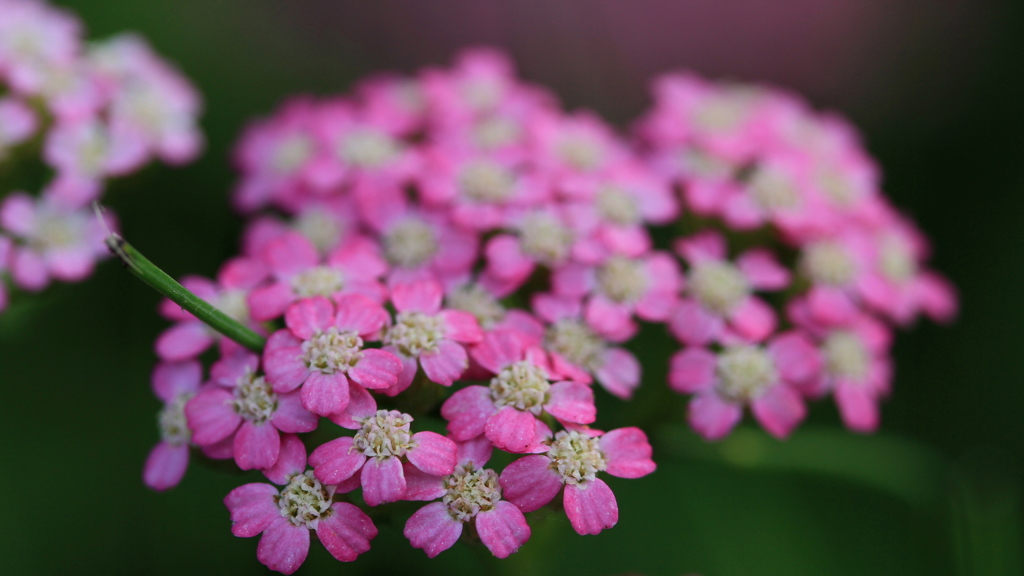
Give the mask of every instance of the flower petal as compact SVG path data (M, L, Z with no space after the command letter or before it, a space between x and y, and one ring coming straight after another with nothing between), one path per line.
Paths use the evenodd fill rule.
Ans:
M604 529L613 527L617 523L618 517L618 508L614 495L609 487L600 478L578 484L566 484L564 499L565 510L574 529L581 535L596 535Z
M433 558L445 550L449 549L458 539L462 533L463 523L452 516L448 511L448 506L440 502L434 502L423 507L413 514L406 523L403 533L409 540L413 547L424 550L429 558Z
M381 504L401 500L405 494L406 486L401 460L396 457L386 457L382 459L369 458L363 467L361 474L364 501L370 506L377 506Z
M335 502L331 507L331 515L321 518L316 529L318 537L330 554L339 561L346 562L354 561L358 556L370 549L370 541L379 533L371 519L357 507L349 503L341 502Z
M407 452L406 456L410 463L426 473L438 476L453 474L456 464L457 447L454 441L439 434L428 431L422 431L412 435L412 439L416 443L415 447Z
M292 574L301 566L308 554L310 542L309 529L304 526L296 526L280 515L279 519L268 526L260 540L257 550L257 559L263 564L272 570L286 574Z
M479 513L476 517L476 527L481 540L488 549L498 558L505 558L519 549L530 537L531 531L521 510L510 502L498 501L491 510Z
M520 458L507 465L500 475L499 482L502 488L503 497L517 506L524 512L532 512L544 506L554 498L562 487L562 483L558 475L550 469L551 460L545 455L532 455Z

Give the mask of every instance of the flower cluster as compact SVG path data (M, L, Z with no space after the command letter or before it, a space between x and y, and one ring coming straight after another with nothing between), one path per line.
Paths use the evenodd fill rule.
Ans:
M132 173L154 158L177 165L195 158L203 143L195 122L201 102L191 85L137 36L126 33L97 43L85 43L80 23L73 15L37 0L0 0L0 195L6 196L0 207L0 312L6 306L7 277L20 290L39 291L53 281L77 281L89 276L97 259L106 255L103 226L87 206L101 195L106 179ZM21 191L24 186L38 186L42 192L36 197ZM33 180L37 173L46 173L47 182Z
M182 479L191 445L210 458L233 459L240 469L262 471L273 484L244 484L225 498L237 536L262 535L256 556L270 568L291 574L305 559L312 529L334 557L347 562L367 550L377 530L362 509L403 500L431 502L409 517L403 534L432 558L471 532L498 558L512 554L531 537L527 517L562 494L566 517L579 534L596 534L618 522L618 505L601 473L632 479L654 472L651 445L639 427L599 432L595 394L631 399L641 383L641 365L626 347L642 323L662 323L685 347L671 359L670 387L693 396L688 416L695 431L712 440L728 434L747 404L769 433L785 437L804 415L804 398L834 394L849 427L866 432L877 425L877 401L888 390L890 326L909 323L920 311L942 320L954 314L955 300L947 283L923 268L924 239L887 203L877 187L877 172L849 127L833 117L816 115L793 95L672 75L657 81L655 105L627 139L590 112L566 113L548 91L519 81L503 54L481 49L464 52L451 68L367 79L343 98L295 99L245 131L234 156L241 176L233 202L249 219L239 255L226 263L215 280L188 277L183 284L236 320L268 338L259 355L246 350L167 301L160 311L175 324L158 338L154 387L166 406L160 417L161 440L146 466L145 479L152 488L167 489ZM426 416L439 414L447 423L447 436L419 428ZM495 448L518 457L500 471L486 467ZM658 247L650 227L671 225L676 241ZM218 358L205 378L197 358L216 343Z

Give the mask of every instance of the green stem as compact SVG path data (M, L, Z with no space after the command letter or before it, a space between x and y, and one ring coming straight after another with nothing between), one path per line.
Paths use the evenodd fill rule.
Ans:
M117 234L110 233L105 240L106 245L124 264L132 273L158 292L171 300L213 329L253 352L261 353L266 343L265 338L222 312L184 287L155 265Z

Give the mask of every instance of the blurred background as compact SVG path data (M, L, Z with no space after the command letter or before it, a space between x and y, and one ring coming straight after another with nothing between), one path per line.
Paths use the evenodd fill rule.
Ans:
M135 29L194 81L206 99L207 152L199 162L177 170L157 165L111 186L106 201L119 213L126 238L175 277L191 272L209 276L234 252L241 223L227 205L233 181L228 151L248 119L268 114L290 93L342 93L362 74L447 63L461 46L487 44L508 49L526 80L548 85L572 108L591 108L623 127L647 106L647 81L659 72L686 67L711 77L764 82L798 90L820 108L838 109L862 129L868 147L884 167L886 192L932 236L935 267L950 276L961 291L962 315L951 327L923 323L897 338L894 394L883 407L882 433L865 437L844 432L831 403L814 404L808 422L783 444L750 427L715 445L702 442L682 424L685 399L664 391L666 347L642 346L647 383L635 401L600 423L609 428L633 423L668 402L678 416L649 429L660 470L639 481L609 481L620 502L620 525L595 537L577 537L562 514L533 519L534 538L510 560L496 563L482 547L457 546L431 562L405 542L400 529L414 506L382 521L372 551L342 567L316 544L301 573L487 573L775 575L1007 575L1023 573L1024 317L1024 3L1007 0L716 0L458 0L363 2L332 0L85 0L59 2L82 17L92 39ZM256 541L234 538L222 497L235 486L258 477L193 465L178 489L159 495L141 485L142 463L158 436L154 418L161 405L151 394L152 341L167 324L156 315L157 296L110 261L83 285L60 285L0 316L0 495L0 556L3 574L167 573L266 574L255 558Z

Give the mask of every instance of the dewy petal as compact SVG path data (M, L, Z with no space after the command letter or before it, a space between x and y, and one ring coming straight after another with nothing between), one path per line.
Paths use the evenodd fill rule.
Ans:
M574 529L581 535L596 535L604 529L613 527L617 523L618 517L618 508L614 495L609 487L600 478L581 483L566 485L564 497L565 510Z
M717 356L708 349L694 347L685 349L674 354L670 361L669 384L672 389L680 393L696 393L712 388L715 383Z
M193 359L213 344L214 338L209 329L200 321L185 321L177 324L169 328L159 335L155 344L156 354L165 361L180 361Z
M232 523L232 534L238 537L252 537L264 531L274 520L281 518L279 509L274 499L278 494L278 490L275 486L264 483L249 483L234 489L224 499L224 503L228 509Z
M281 441L279 432L269 421L259 425L254 424L250 421L243 421L235 436L233 446L233 453L236 464L243 470L271 468L278 459Z
M423 507L413 514L406 523L403 533L409 540L414 548L423 549L429 558L433 558L445 550L449 549L459 538L463 529L463 523L452 516L448 511L448 506L441 502L434 502Z
M171 403L179 394L196 392L202 379L202 366L195 361L175 363L161 363L154 369L151 380L155 395L165 403Z
M331 326L334 319L334 308L330 301L320 295L315 297L302 299L288 307L285 313L285 320L286 324L293 334L299 338L305 340L312 338L314 334L325 331Z
M291 433L299 433L310 432L317 427L319 419L315 414L303 408L299 391L278 395L278 405L270 421L272 425L282 432Z
M349 390L348 381L344 374L340 372L325 374L318 371L312 371L301 388L301 399L303 407L313 413L322 416L327 416L338 413L345 409L349 401Z
M458 464L464 464L471 463L478 469L484 467L491 457L493 449L492 443L484 436L481 436L462 442L457 443L457 460Z
M399 312L408 311L422 312L428 315L434 315L440 310L443 293L441 286L436 280L428 279L414 282L397 284L392 287L391 296L392 303Z
M646 475L654 471L656 466L651 458L652 450L647 437L643 431L635 427L615 429L601 436L599 442L600 447L606 458L607 464L606 472L614 476L628 478L638 478Z
M751 403L751 409L755 417L770 434L781 439L787 437L793 429L806 416L806 408L803 401L798 392L786 385L780 384L773 387Z
M510 502L498 501L491 510L479 513L476 517L476 527L482 542L497 558L505 558L519 549L530 537L531 531L521 510Z
M462 345L447 339L442 339L438 344L438 349L431 353L421 354L420 363L428 378L435 383L445 386L449 386L455 381L460 378L468 367L468 356Z
M413 464L407 462L403 464L403 473L405 477L407 486L404 500L415 501L428 501L435 500L442 497L447 491L444 479L440 476L429 474L422 471Z
M279 277L288 278L308 268L316 265L320 259L315 246L307 239L297 232L289 231L283 233L279 236L265 245L262 256L265 261Z
M267 382L273 386L275 392L282 393L289 392L297 388L306 381L311 372L303 361L301 348L297 346L287 346L279 348L273 348L269 346L265 349L264 358L264 367Z
M457 391L445 401L441 408L441 413L444 418L449 421L447 428L455 441L463 441L471 439L483 434L488 417L495 412L489 389L483 386L473 385Z
M346 562L354 561L359 555L370 549L370 541L377 535L378 531L369 517L358 508L350 503L336 502L331 505L331 514L321 518L316 529L318 537L330 554L339 561Z
M348 373L352 380L366 388L373 389L383 389L395 385L402 370L402 362L397 356L383 350L375 349L367 349L362 351L363 356L359 361Z
M287 575L295 572L302 564L307 557L310 543L309 529L304 526L296 526L280 515L264 532L257 549L257 559L269 568Z
M242 420L241 416L236 413L231 406L233 395L227 390L215 386L207 388L188 401L185 407L185 413L189 428L192 432L192 441L200 445L214 444L229 437L238 427Z
M264 475L273 482L280 485L284 485L288 483L291 476L306 469L307 452L303 443L295 434L286 434L281 438L279 455L273 466L264 470Z
M340 330L354 330L361 336L371 335L381 330L389 319L388 313L380 304L361 294L344 294L336 298L337 306L337 314L334 325Z
M179 484L186 471L189 459L189 446L185 444L178 446L171 445L166 442L160 442L152 450L147 458L144 468L143 477L145 484L152 489L162 491L175 487Z
M633 354L621 348L613 348L606 351L603 365L595 371L596 380L608 391L621 399L629 399L632 395L634 390L639 386L641 377L641 368L639 362Z
M688 420L692 428L707 440L717 440L727 435L735 426L742 416L742 407L737 404L724 401L713 391L706 391L698 394L691 399L688 409Z
M590 424L596 420L596 411L592 389L583 384L563 380L550 386L550 400L545 406L545 410L560 421L582 424Z
M459 310L444 310L436 314L443 320L445 327L445 337L458 342L465 343L475 343L481 341L483 337L483 332L478 323L475 316L467 312Z
M370 506L375 506L385 503L401 500L405 494L406 486L401 460L396 457L387 457L382 459L370 458L363 467L361 475L364 501Z
M412 439L417 445L406 453L408 461L424 472L438 476L453 474L456 464L456 459L457 448L455 442L450 439L430 431L422 431L412 435Z
M259 357L242 348L232 353L225 355L211 366L210 375L212 381L223 386L232 388L236 386L239 379L249 373L256 373L259 363Z
M523 358L523 347L521 339L511 330L495 330L485 334L482 341L477 346L473 347L471 353L474 360L487 370L495 374L499 373L501 369Z
M314 468L314 473L317 479L326 484L337 484L351 478L363 465L367 458L361 453L352 450L353 444L353 437L340 437L334 440L325 443L316 448L309 456L309 465Z
M375 400L367 390L356 383L349 381L349 391L350 399L348 404L342 412L335 414L329 416L330 420L340 426L352 430L358 430L361 426L360 420L370 416L377 411L377 404Z
M558 475L548 467L552 461L545 455L532 455L520 458L507 465L500 475L499 482L502 488L503 497L517 506L524 512L530 512L540 509L554 498L562 487L562 483Z
M290 285L284 282L278 282L265 286L261 286L254 289L247 296L247 303L252 319L259 321L268 321L283 315L294 298L294 293Z
M484 430L486 437L497 447L503 450L514 453L523 453L533 444L536 428L534 423L536 419L532 413L518 410L510 406L506 406L487 418Z

